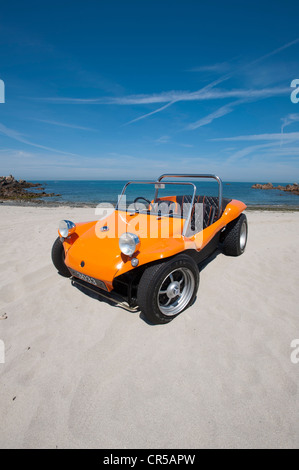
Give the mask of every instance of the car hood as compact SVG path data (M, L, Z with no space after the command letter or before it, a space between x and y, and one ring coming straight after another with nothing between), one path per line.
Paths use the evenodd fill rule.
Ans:
M65 262L71 268L92 277L102 280L112 286L112 281L115 276L132 269L131 258L121 253L119 246L119 236L125 232L130 232L139 236L141 242L139 249L134 255L139 261L140 265L170 256L184 250L184 241L181 235L183 226L184 220L177 218L159 217L146 214L137 214L133 215L120 211L115 211L106 218L92 224L87 224L87 230L83 232L84 224L80 228L80 234L76 237L71 245L67 248Z

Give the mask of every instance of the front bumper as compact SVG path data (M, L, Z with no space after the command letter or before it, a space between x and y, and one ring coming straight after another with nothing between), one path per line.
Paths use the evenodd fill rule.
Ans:
M124 299L124 298L114 292L110 292L106 291L99 287L76 277L71 278L72 285L76 287L80 287L83 291L86 289L102 297L120 307L128 311L132 312L136 312L140 309L137 307L130 307L128 303Z

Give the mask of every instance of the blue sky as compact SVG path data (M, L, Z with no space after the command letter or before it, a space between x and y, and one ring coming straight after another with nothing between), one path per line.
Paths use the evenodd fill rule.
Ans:
M218 173L224 180L293 182L299 180L299 105L291 102L291 81L299 77L299 3L291 1L173 1L114 1L55 1L11 1L0 4L0 78L5 82L5 103L0 103L0 174L14 174L17 178L34 179L102 179L155 178L163 172Z

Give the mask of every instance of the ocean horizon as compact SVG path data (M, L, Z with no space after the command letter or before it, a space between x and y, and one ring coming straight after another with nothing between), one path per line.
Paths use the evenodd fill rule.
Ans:
M54 193L61 196L48 197L42 200L51 203L68 203L78 205L93 204L97 204L105 202L116 204L118 199L127 180L29 180L35 183L41 183L47 193ZM281 191L276 189L268 190L253 189L252 186L256 182L235 182L223 181L223 197L240 200L249 206L299 206L299 196L288 192ZM197 186L197 194L216 196L218 195L218 184L214 181L201 181L191 181ZM153 196L153 187L149 185L132 185L129 187L128 198L133 199L138 196L144 196L150 198ZM280 185L285 186L287 183L273 182L274 186ZM178 194L177 187L182 191L182 187L174 186L173 191ZM186 194L190 194L190 188L187 190ZM268 182L258 181L259 183L264 184Z

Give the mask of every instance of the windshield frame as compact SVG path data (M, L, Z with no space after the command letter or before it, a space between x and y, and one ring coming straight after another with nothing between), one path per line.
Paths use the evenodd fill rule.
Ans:
M125 193L127 187L131 184L143 184L150 185L148 184L154 185L155 193L154 199L154 203L157 202L158 196L159 187L156 187L156 185L173 185L180 186L184 185L193 187L193 191L192 198L186 219L184 225L182 233L183 238L185 236L189 227L191 220L192 211L195 199L197 188L194 183L188 182L177 182L145 181L130 181L125 184L120 195L119 196L118 201L116 205L115 210L123 211L123 209L119 208L119 204L122 198ZM152 214L148 214L157 216L157 214Z

